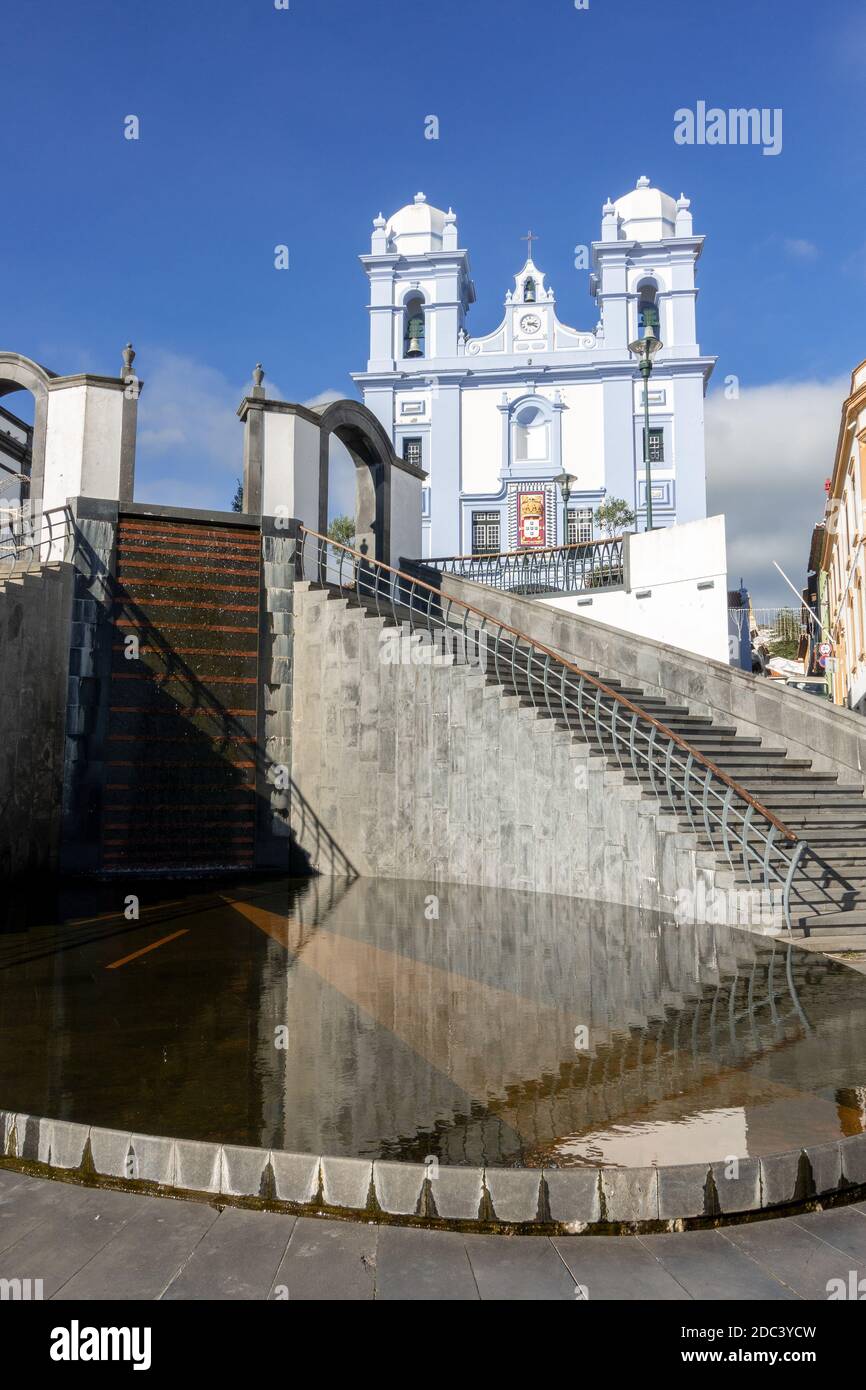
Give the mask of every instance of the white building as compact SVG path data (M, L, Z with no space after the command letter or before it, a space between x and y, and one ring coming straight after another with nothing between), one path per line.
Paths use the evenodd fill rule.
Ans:
M422 194L388 220L375 219L370 254L360 257L370 282L370 354L366 372L354 374L366 404L388 430L397 453L429 471L423 498L424 554L437 556L562 542L562 504L553 479L564 469L578 478L569 516L569 539L591 538L592 512L606 496L626 499L644 525L643 386L628 347L650 320L663 342L650 385L650 438L654 525L665 526L706 517L703 397L715 360L702 355L697 339L695 270L704 239L693 234L689 199L673 200L641 178L633 192L603 206L600 240L593 243L589 289L596 302L597 325L578 330L559 320L555 295L531 253L506 294L504 319L492 332L471 337L466 321L475 297L468 252L460 247L456 215L433 208Z

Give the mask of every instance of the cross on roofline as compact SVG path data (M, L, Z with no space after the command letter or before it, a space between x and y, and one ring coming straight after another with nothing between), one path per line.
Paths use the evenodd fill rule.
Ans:
M520 238L528 242L528 259L532 262L532 244L534 240L540 239L541 238L530 230L526 236Z

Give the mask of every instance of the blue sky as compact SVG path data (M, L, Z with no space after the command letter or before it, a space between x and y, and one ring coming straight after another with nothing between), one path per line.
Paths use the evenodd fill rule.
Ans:
M210 0L205 3L46 0L8 10L3 19L4 214L0 222L0 346L24 352L58 371L117 372L121 345L132 337L142 378L140 495L226 505L242 448L234 407L257 359L280 394L304 401L330 389L353 394L348 374L366 363L366 284L356 256L369 248L371 218L404 205L421 188L436 205L455 207L479 294L469 325L475 334L495 328L530 225L539 236L535 254L556 289L561 318L585 328L596 322L585 273L573 269L573 247L597 237L602 202L626 192L644 172L662 189L691 197L696 229L709 238L699 270L699 336L705 350L719 355L716 382L733 372L741 382L740 402L709 401L711 497L738 533L733 564L754 557L754 514L782 488L802 536L777 539L793 564L808 546L808 516L819 514L845 376L865 355L866 243L863 79L866 21L862 0L735 0L712 6L689 0L591 0L587 11L568 0L369 0L292 0L286 12L269 0ZM682 147L673 141L674 111L702 100L710 105L783 108L783 150L776 158L751 147ZM291 270L273 269L275 244L290 246ZM140 117L140 140L123 139L123 120ZM424 139L424 118L440 118L440 140ZM760 488L744 507L741 488L757 482Z

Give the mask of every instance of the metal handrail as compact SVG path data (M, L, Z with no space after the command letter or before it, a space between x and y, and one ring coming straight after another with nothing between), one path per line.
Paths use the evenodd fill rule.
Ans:
M624 540L620 537L550 547L528 547L513 551L423 559L417 562L418 567L473 580L501 590L518 593L581 592L589 589L620 588L624 583Z
M31 518L18 515L16 519L18 525L4 520L2 510L0 510L0 564L11 564L12 569L26 554L29 562L41 559L42 549L47 546L51 550L56 543L67 541L74 533L74 521L69 506L62 506L44 511L40 526L35 526Z
M621 771L629 765L638 781L645 772L656 795L665 796L674 815L681 815L680 797L693 832L703 831L714 851L725 856L732 871L739 859L750 887L759 876L765 890L781 884L783 913L788 930L792 930L791 897L795 876L808 854L814 858L810 846L746 789L681 736L613 688L548 647L471 604L445 594L437 587L300 525L297 564L299 577L324 585L332 584L348 597L372 599L379 617L385 602L395 623L408 618L411 632L420 614L427 629L438 628L483 638L485 655L492 656L497 680L506 671L513 686L523 681L534 706L544 708L549 716L563 718L569 730L604 748L610 743ZM312 573L308 573L307 540L313 547Z

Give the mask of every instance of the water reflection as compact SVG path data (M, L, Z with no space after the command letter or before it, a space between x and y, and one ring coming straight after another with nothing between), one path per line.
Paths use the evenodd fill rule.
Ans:
M101 902L67 900L52 921L10 916L0 940L0 1105L119 1128L318 1152L495 1164L681 1163L766 1153L861 1131L866 1097L866 1067L860 1060L866 1011L866 977L791 947L724 927L664 924L651 914L557 897L404 881L322 879L237 886L140 885L140 920L117 915L119 888L103 886Z

